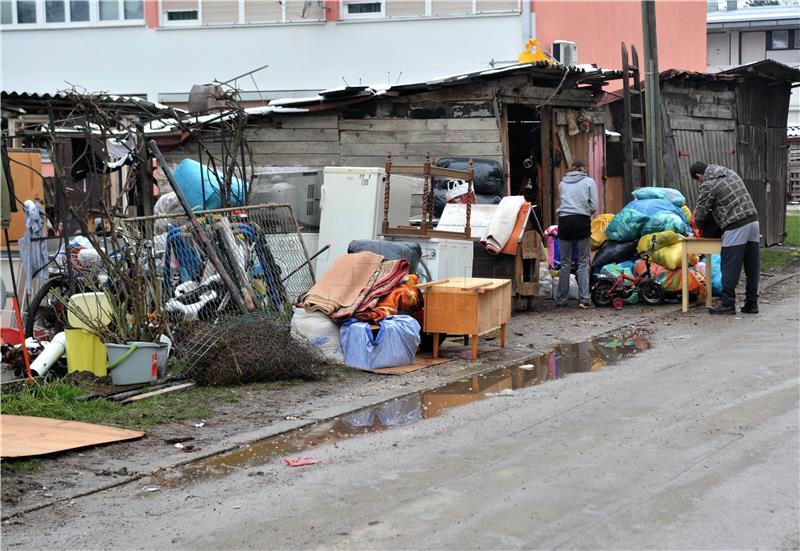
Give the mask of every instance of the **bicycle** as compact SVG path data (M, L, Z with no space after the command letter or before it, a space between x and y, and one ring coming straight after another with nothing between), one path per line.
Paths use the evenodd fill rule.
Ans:
M658 305L664 301L665 294L661 283L654 279L651 274L651 257L656 243L654 236L650 247L639 256L645 261L646 270L643 274L630 276L623 272L615 277L607 275L600 275L591 290L591 299L594 305L598 307L613 305L618 310L622 308L623 301L631 297L635 290L643 302L649 305Z

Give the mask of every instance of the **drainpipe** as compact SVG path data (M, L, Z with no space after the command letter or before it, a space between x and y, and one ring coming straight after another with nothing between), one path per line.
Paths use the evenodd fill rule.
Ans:
M522 0L522 23L523 43L527 42L533 35L532 20L532 10L531 8L532 0Z

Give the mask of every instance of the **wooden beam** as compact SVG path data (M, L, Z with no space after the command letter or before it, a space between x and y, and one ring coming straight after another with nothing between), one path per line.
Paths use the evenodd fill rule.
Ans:
M120 403L124 404L138 401L155 396L187 389L195 386L195 383L186 383L165 388L151 392L141 394L124 399Z

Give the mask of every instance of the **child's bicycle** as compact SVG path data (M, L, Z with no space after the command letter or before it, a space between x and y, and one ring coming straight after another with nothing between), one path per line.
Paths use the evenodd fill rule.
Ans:
M601 275L591 289L591 301L598 307L611 305L618 310L622 308L623 301L631 297L634 291L638 291L639 299L650 305L656 305L664 302L664 291L661 283L654 279L651 274L651 264L650 260L655 246L655 236L651 244L647 250L640 254L646 265L646 271L640 275L629 276L623 272L616 276Z

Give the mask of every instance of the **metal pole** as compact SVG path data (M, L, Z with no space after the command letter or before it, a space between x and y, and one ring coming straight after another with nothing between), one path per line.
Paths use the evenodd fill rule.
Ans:
M247 312L242 296L227 272L224 268L221 261L187 201L181 189L178 185L162 154L154 140L148 141L148 148L153 155L157 160L170 183L190 222L191 227L223 282L230 293L232 299L240 313L246 314Z
M647 177L650 185L655 186L664 183L663 147L660 92L658 60L656 13L656 5L654 0L642 0L642 24L644 52L646 108L645 114L646 124L646 149L649 157L647 161Z
M69 240L69 230L67 221L66 194L64 188L64 177L62 169L59 165L57 157L57 142L55 130L55 122L54 111L52 105L52 101L48 101L48 114L51 140L54 159L56 187L58 209L61 220L61 233L64 241L65 257L65 261L68 278L68 284L71 295L74 290L74 279L72 267Z

